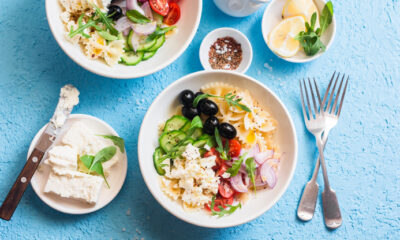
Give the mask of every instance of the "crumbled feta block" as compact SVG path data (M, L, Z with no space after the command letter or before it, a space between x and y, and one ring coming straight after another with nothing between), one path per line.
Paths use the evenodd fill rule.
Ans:
M49 156L48 157L45 161L46 164L52 167L62 167L67 169L76 170L77 168L77 159L78 153L76 149L69 146L54 146L53 148L49 150L47 154Z

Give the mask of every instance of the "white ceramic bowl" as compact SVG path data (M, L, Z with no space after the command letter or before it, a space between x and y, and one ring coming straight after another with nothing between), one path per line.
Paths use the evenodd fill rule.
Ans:
M209 52L210 48L218 38L221 38L229 36L235 39L239 43L241 44L242 50L242 60L239 66L235 71L243 73L247 71L251 64L253 55L251 43L244 34L237 30L232 28L219 28L212 31L206 35L201 44L199 52L200 61L202 65L205 70L213 70L209 62Z
M78 64L87 70L106 77L123 79L136 78L146 76L158 71L164 68L176 60L186 49L192 40L197 30L200 21L202 9L202 0L181 1L179 5L181 9L181 17L176 25L178 30L177 33L169 37L161 48L157 52L155 56L146 61L141 62L135 66L127 66L122 64L118 64L112 67L108 66L103 60L91 60L85 56L80 46L70 43L65 37L65 28L60 18L61 8L58 0L46 0L46 12L49 25L54 37L59 45L68 56Z
M64 213L73 214L84 214L96 211L102 208L112 201L117 195L121 189L125 180L127 172L127 160L126 151L125 151L123 159L115 164L112 168L110 175L106 178L110 185L110 189L104 183L97 204L91 205L76 200L63 198L51 193L45 193L43 192L48 176L51 169L42 162L48 157L46 153L42 161L30 182L34 191L38 195L41 200L54 209ZM95 129L98 134L107 135L113 135L118 136L115 130L105 122L92 116L83 114L71 114L55 143L57 144L66 130L68 130L72 123L76 121L81 121ZM29 149L27 158L28 160L29 156L44 130L46 126L44 126L36 135L32 141Z
M295 170L297 159L297 139L293 123L287 110L283 104L275 94L261 83L250 77L231 71L201 71L186 76L176 81L166 88L154 101L147 112L143 120L139 134L138 145L138 154L141 173L148 188L157 201L167 210L172 214L181 219L192 224L204 227L215 228L231 227L245 223L254 219L261 215L273 206L280 198L287 188L293 176ZM191 89L196 92L202 86L208 83L217 81L227 83L244 89L248 89L264 108L269 111L278 122L277 141L283 153L281 160L281 165L278 175L278 182L274 189L257 191L257 194L244 204L241 208L231 215L225 217L219 218L211 216L204 211L194 212L185 212L182 206L177 202L172 200L162 192L159 183L159 176L154 168L152 157L155 148L159 145L158 140L159 135L158 128L159 124L171 117L179 105L177 97L180 92L185 89Z
M287 0L272 0L269 4L264 13L262 21L262 31L263 37L268 46L269 33L282 21L282 11L285 4ZM326 48L325 52L327 51L333 42L336 32L336 27L335 12L333 17L332 22L325 32L321 35L321 41L325 44ZM311 61L319 57L325 53L322 51L313 56L309 56L305 55L304 51L300 50L295 56L288 58L284 58L280 56L271 50L275 55L287 61L297 63L302 63ZM319 15L320 14L326 3L324 0L314 0L314 2L319 11Z

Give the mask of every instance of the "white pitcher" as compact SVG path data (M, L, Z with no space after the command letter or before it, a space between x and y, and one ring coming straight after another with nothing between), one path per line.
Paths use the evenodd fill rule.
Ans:
M270 0L214 0L215 3L218 8L225 13L232 16L237 17L244 17L250 15L256 11L266 3Z

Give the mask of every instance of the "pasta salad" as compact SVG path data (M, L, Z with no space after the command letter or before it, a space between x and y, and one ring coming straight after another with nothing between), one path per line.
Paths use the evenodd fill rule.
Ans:
M160 126L159 146L154 150L153 159L155 168L160 177L160 186L164 193L172 199L180 202L185 210L193 210L206 209L211 215L222 216L228 215L240 208L249 194L258 190L274 188L277 182L277 175L280 159L279 149L274 140L277 124L273 117L246 91L227 84L217 82L203 86L197 94L190 90L185 90L180 93L179 100L183 106L178 107L180 111Z

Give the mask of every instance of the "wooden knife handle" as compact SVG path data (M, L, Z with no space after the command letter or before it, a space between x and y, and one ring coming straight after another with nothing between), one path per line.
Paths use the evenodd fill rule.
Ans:
M41 161L45 153L35 148L31 154L28 160L23 169L17 178L14 184L9 192L0 209L0 218L6 220L10 220L22 197L30 181Z

